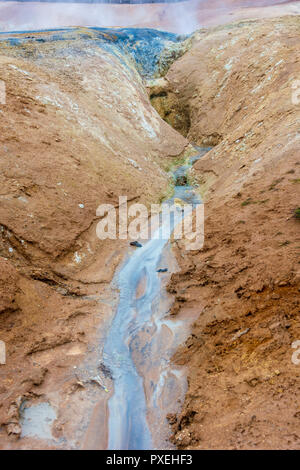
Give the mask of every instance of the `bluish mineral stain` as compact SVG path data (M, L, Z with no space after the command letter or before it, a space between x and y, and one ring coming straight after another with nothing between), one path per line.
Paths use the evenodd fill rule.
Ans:
M51 429L52 425L56 418L56 413L49 403L45 402L45 403L34 404L30 405L29 403L25 402L22 406L20 411L21 413L21 429L22 427L21 437L35 437L41 439L51 439L53 438Z
M127 450L152 448L152 438L147 421L147 409L142 377L138 373L132 356L133 348L132 337L151 319L153 302L160 294L161 287L159 274L157 272L163 250L169 239L160 238L149 240L142 248L138 248L120 270L117 281L120 293L119 305L108 334L104 350L104 357L114 377L114 392L109 401L109 449L123 449ZM0 33L0 46L2 41L19 48L20 55L26 51L26 44L37 45L37 54L49 53L41 50L40 43L65 42L65 47L53 52L58 55L89 54L88 47L97 46L113 54L127 66L125 56L131 57L142 77L151 77L157 72L160 58L165 48L182 41L186 38L170 33L148 29L125 28L121 29L97 28L66 28L44 31L23 31L11 33ZM51 428L57 414L47 402L35 405L24 406L22 412L22 436L34 436L46 439L52 439ZM194 205L201 203L192 186L176 186L174 196ZM195 161L208 150L200 148L198 156L191 159L189 164L178 169L174 174L174 178L181 174L185 174ZM136 293L139 282L145 275L147 279L146 292L137 300ZM183 216L180 209L173 222L179 221Z
M164 50L172 44L180 44L187 36L151 29L143 28L122 28L118 29L91 27L93 28L66 28L43 30L24 31L14 32L4 32L0 33L0 41L7 42L11 46L17 46L21 48L29 44L40 46L41 43L52 43L66 41L66 46L65 54L75 54L79 55L88 54L87 48L96 46L105 50L116 56L122 61L122 56L130 56L143 77L151 77L157 72L160 58ZM82 41L87 47L81 47ZM75 44L79 42L78 46L75 50ZM57 53L63 55L61 50ZM38 54L43 51L37 50ZM73 47L70 45L74 43Z
M147 411L145 395L142 377L138 373L132 355L135 346L133 340L137 333L151 321L152 313L152 306L156 298L160 296L161 283L157 271L163 250L168 241L162 237L156 239L154 235L142 248L138 248L121 269L118 275L117 284L119 291L119 305L106 340L104 351L104 358L112 373L114 380L114 393L109 401L109 438L108 449L113 450L138 450L153 449L152 439L147 420ZM177 186L170 204L176 197L195 206L202 202L192 186ZM188 164L181 167L174 173L174 179L180 173L185 174L195 161L205 154L209 149L199 149L199 154L192 158ZM136 298L136 293L140 280L147 278L146 291L141 298ZM182 215L180 208L175 216L173 226L182 219Z

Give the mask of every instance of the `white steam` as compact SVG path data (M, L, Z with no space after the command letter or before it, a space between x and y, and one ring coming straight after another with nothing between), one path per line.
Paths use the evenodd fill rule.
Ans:
M180 33L189 33L197 29L201 24L201 4L209 5L208 0L190 0L179 3L167 3L120 5L116 4L82 3L75 3L69 2L65 3L13 2L0 2L0 31L28 30L43 29L67 26L129 27L133 26L140 27L150 27ZM225 3L216 0L215 4Z
M283 3L294 4L299 2L289 2L285 0L191 0L178 3L130 4L121 4L85 3L73 3L72 0L68 0L64 3L27 2L0 1L0 31L14 31L44 29L68 26L130 27L147 27L180 33L191 33L203 25L216 24L230 21L232 12L242 12L242 18L247 7L261 7L271 5ZM286 8L282 6L277 8Z

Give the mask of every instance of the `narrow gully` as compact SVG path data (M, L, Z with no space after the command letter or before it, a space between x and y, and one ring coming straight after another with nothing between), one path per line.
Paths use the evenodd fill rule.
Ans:
M188 325L179 320L171 320L167 311L171 304L164 291L166 282L172 270L176 269L174 257L171 253L169 240L156 235L133 253L125 262L116 276L116 283L119 290L119 304L106 339L103 356L105 362L110 369L114 380L114 392L108 403L109 414L108 421L108 450L133 450L152 449L165 446L170 449L171 444L166 437L169 433L166 417L168 410L175 412L186 391L186 379L182 370L172 365L170 361L172 355L180 343L184 341L188 333ZM172 205L177 198L194 206L202 203L193 186L175 186L174 196L167 202ZM173 173L175 182L186 176L192 165L210 149L197 147L198 154L190 159L189 163L178 168ZM161 275L157 272L163 260L168 258L168 274ZM172 230L182 218L182 211L180 209L172 221ZM142 282L144 286L142 295L138 296L137 291ZM159 230L163 229L165 223L162 219Z

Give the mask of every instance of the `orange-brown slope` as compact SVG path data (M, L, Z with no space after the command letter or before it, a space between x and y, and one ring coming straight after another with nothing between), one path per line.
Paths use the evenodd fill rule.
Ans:
M61 383L61 377L83 359L88 347L90 335L95 333L97 325L109 315L109 303L100 303L100 297L109 282L120 259L124 242L99 240L96 235L96 208L105 202L118 207L119 195L126 195L129 201L148 203L156 201L169 185L168 178L157 163L163 157L180 154L188 142L163 122L151 106L141 78L128 56L120 58L90 42L94 35L86 31L87 43L79 35L70 40L36 41L40 37L19 46L12 46L2 41L0 48L0 78L6 83L6 104L0 105L0 169L0 339L6 343L7 355L6 365L0 365L0 403L1 443L5 442L5 432L18 436L20 432L18 421L19 405L25 396L37 396L47 393L47 387L62 392L62 396L67 397L75 378L73 370L68 376L70 381Z
M197 312L199 316L186 343L174 357L178 363L187 365L189 387L181 416L168 416L174 428L174 442L181 448L300 448L299 419L299 386L300 366L292 362L293 342L300 339L299 314L299 222L295 211L299 205L300 142L299 138L300 108L292 102L293 82L300 75L299 58L299 19L282 18L275 20L241 23L217 28L199 35L190 51L172 66L165 79L164 98L179 108L185 106L189 114L190 127L187 132L190 139L200 144L215 144L214 149L197 162L191 175L198 183L205 202L205 241L203 249L196 252L185 251L182 244L178 243L178 259L182 267L181 273L173 275L169 288L177 297L172 314Z

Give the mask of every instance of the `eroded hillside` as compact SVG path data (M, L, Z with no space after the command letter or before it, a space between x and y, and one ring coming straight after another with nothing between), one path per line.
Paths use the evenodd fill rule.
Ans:
M125 194L131 200L149 204L167 193L169 181L161 167L167 157L181 155L189 142L215 147L195 165L190 175L205 201L205 242L203 250L188 252L180 242L174 245L181 271L172 275L168 290L176 297L171 313L197 317L190 336L174 357L175 363L187 365L189 387L181 415L167 416L174 432L173 441L178 448L299 448L299 366L292 362L292 343L299 339L299 219L299 105L292 102L293 82L300 77L299 54L299 17L286 17L260 21L247 21L198 32L182 46L180 38L158 34L157 41L147 29L147 41L139 36L137 46L133 33L86 30L68 30L51 33L33 33L1 38L0 77L7 85L7 102L1 109L1 191L0 218L1 228L0 329L8 350L7 366L1 367L1 441L5 447L14 446L12 438L20 435L19 416L20 406L25 399L49 399L63 411L54 425L55 446L81 448L84 431L90 418L88 403L95 401L95 394L89 384L95 373L86 360L86 382L76 374L77 363L95 352L103 374L110 374L99 361L97 330L105 336L106 321L116 305L108 284L123 252L122 242L104 243L96 238L96 207L103 202L118 205L118 196ZM105 425L97 420L89 446L98 445ZM24 438L17 447L34 447L35 443ZM163 79L158 76L176 59ZM153 104L163 119L151 107L147 91ZM120 47L121 36L127 47Z
M3 434L19 435L19 406L26 396L42 395L41 386L59 380L66 367L71 367L82 357L88 346L88 337L105 317L110 306L99 302L99 296L109 282L120 259L124 242L99 241L96 235L96 208L105 202L118 207L120 195L126 195L129 201L145 203L156 202L166 193L169 183L168 177L159 164L166 156L178 156L188 143L160 118L149 102L140 72L150 75L155 72L164 43L178 45L176 36L148 32L147 42L139 43L139 50L152 46L152 53L147 61L129 54L126 41L134 43L134 34L92 30L66 30L45 33L2 36L0 46L0 79L6 83L6 104L0 106L0 145L1 159L0 222L1 226L0 249L0 322L1 340L6 342L7 364L1 367L0 405L0 419ZM62 390L71 385L65 381Z
M195 165L191 177L197 182L205 203L205 242L202 251L185 252L182 245L178 244L178 258L183 272L173 275L168 289L177 296L172 314L196 312L199 317L187 342L175 356L175 361L189 367L189 387L182 415L168 417L174 428L174 442L181 448L299 448L299 366L292 362L293 342L300 339L299 318L299 203L300 108L292 98L294 81L300 77L299 52L299 17L262 21L248 21L197 33L193 47L171 67L163 82L153 82L150 91L152 101L163 117L192 141L215 147ZM181 123L182 109L186 117Z

